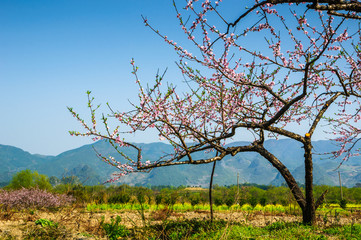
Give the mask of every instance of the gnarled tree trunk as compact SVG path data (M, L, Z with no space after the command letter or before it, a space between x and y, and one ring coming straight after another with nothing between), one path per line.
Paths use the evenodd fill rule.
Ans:
M313 173L312 150L312 145L310 139L306 139L306 142L304 143L305 155L305 196L302 192L301 189L294 178L285 165L282 164L274 155L269 152L260 144L255 147L256 151L264 157L278 170L285 180L300 208L301 208L303 217L303 223L309 225L314 225L316 222L316 210L319 205L322 204L326 191L318 198L317 202L315 202L313 194Z

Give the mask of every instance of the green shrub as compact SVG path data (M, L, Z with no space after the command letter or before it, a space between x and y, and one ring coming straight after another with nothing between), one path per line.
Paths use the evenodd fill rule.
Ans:
M216 195L213 197L213 201L216 206L220 206L223 205L224 201L223 197L220 195Z
M174 204L175 204L178 198L178 192L167 189L162 189L161 191L162 197L164 204L165 204L171 208L172 208Z
M115 220L114 218L111 219L111 223L105 223L104 220L104 215L101 220L100 225L102 227L106 234L109 240L114 240L118 239L122 237L127 237L129 234L129 232L124 225L120 224L121 219L120 216L116 216Z
M162 195L161 194L157 194L155 197L155 202L157 206L162 203Z
M194 206L200 203L201 197L199 193L195 193L193 194L188 198L190 198L190 202L192 206Z
M234 198L232 196L228 196L225 201L225 203L229 209L234 203Z
M55 223L51 220L45 219L39 219L35 221L35 224L38 225L43 226L41 227L51 226L51 227L59 225L57 224L59 223Z
M30 188L38 188L44 190L50 190L52 189L52 185L50 184L49 179L46 175L40 174L36 171L32 172L31 170L27 169L16 173L15 176L14 174L10 183L7 187L8 189L12 189L17 190L23 188L29 189Z
M345 199L341 199L343 200L340 200L339 204L342 209L346 209L347 205L347 200Z
M249 204L254 208L257 204L258 202L256 198L252 196L249 200Z
M262 206L265 206L267 202L267 199L264 197L262 197L259 202Z
M123 203L121 204L128 203L130 200L130 195L127 193L118 193L118 194L110 196L108 200L108 203Z

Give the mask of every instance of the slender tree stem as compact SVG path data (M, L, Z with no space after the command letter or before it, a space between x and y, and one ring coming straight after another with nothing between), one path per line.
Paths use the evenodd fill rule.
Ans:
M209 196L210 210L211 222L213 222L213 209L212 192L213 178L215 170L216 164L216 160L215 162L214 160L213 165L210 181L209 190Z

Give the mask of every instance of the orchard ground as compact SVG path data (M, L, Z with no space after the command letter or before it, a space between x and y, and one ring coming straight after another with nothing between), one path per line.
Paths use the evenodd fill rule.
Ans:
M57 230L61 232L60 237L54 239L108 239L100 224L104 216L104 222L109 223L119 215L121 219L120 224L125 226L132 234L129 238L149 239L149 235L152 235L151 227L162 226L165 228L168 223L172 222L180 223L190 221L195 221L206 222L210 220L209 211L205 210L197 210L197 206L193 206L195 210L187 210L187 204L184 208L185 210L180 209L182 204L177 204L173 206L174 210L170 211L167 207L151 205L144 210L145 221L142 220L142 215L140 209L135 205L129 205L135 209L115 209L121 205L105 204L89 204L86 206L75 206L65 207L54 210L2 210L0 224L0 239L40 239L28 237L32 234L43 228L35 224L36 220L43 219L51 220L59 226ZM258 204L256 207L247 211L241 210L234 210L234 207L229 210L215 210L215 221L222 221L225 226L217 230L219 234L224 234L223 239L231 239L228 234L234 231L239 231L239 228L252 228L254 233L251 237L259 237L256 231L262 231L269 230L270 226L294 223L296 224L302 221L302 218L298 212L279 211L255 210L262 207ZM350 230L351 238L343 238L345 239L357 239L357 235L352 238L352 228L356 226L354 231L361 230L361 209L342 210L339 208L330 206L328 210L318 211L317 226L311 229L314 235L326 237L323 239L342 239L344 234L336 231L335 235L328 233L329 229L337 227L351 226ZM267 236L263 235L262 239L277 237L277 231L267 231ZM188 237L170 237L165 239L188 239ZM296 226L291 224L288 228L292 228ZM210 206L203 205L204 209ZM41 239L46 239L43 234ZM159 237L153 239L164 239Z

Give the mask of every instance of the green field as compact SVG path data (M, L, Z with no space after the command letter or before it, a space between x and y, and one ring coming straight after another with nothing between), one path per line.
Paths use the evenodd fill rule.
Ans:
M278 204L274 205L270 204L263 206L259 204L253 207L249 204L245 204L241 206L239 205L232 205L230 208L226 205L221 205L219 206L213 205L213 211L246 211L253 212L257 211L260 212L275 213L300 214L300 210L299 206L295 205L291 205L285 206ZM139 210L143 209L153 211L159 210L168 207L170 207L163 204L156 205L147 203L142 206L139 203L135 204L128 203L122 204L106 204L108 203L100 204L91 203L86 206L87 211L96 211L103 210L107 211L112 210ZM325 213L335 211L346 215L351 213L351 211L361 211L361 204L347 204L345 209L341 208L338 204L325 204L320 207L317 210L318 213ZM181 212L184 211L210 211L210 204L198 204L193 206L189 203L177 203L171 206L172 210Z

